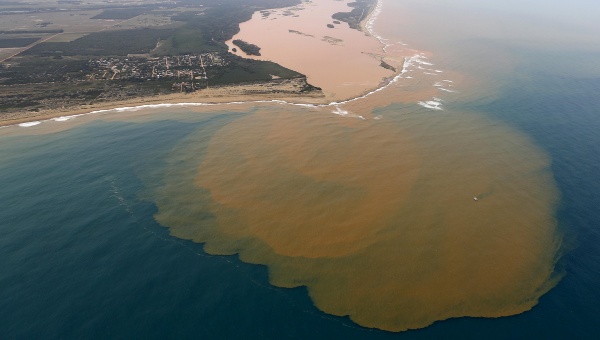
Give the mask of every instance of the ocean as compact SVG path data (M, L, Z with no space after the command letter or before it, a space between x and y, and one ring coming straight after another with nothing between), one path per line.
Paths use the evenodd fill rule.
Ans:
M505 2L384 0L371 29L388 47L387 54L407 55L403 76L383 90L353 102L322 107L264 103L185 107L167 106L100 113L0 129L0 328L0 338L337 338L341 339L434 338L596 338L599 331L596 320L600 314L600 256L599 243L600 169L600 43L593 13L598 6L582 0L566 5L558 1Z

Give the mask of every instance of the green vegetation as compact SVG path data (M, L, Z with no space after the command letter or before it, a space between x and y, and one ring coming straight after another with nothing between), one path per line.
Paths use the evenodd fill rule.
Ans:
M173 29L145 29L139 29L112 31L106 31L97 33L93 33L70 42L47 42L34 46L23 54L25 55L48 56L54 56L58 55L67 56L73 56L77 55L86 56L115 56L131 54L141 54L148 53L154 49L159 40L166 39L172 35L174 31Z
M63 59L57 60L49 58L29 58L22 62L7 68L0 69L0 85L28 84L29 83L47 83L68 81L70 79L87 70L87 60L83 59Z
M181 28L174 30L173 34L167 39L165 41L161 41L160 47L155 50L154 54L162 56L209 52L222 51L222 47L215 43L209 41L207 42L202 32L185 27L181 27Z
M145 13L149 11L149 8L123 8L121 9L111 9L105 10L101 13L91 18L92 19L106 19L125 20L130 19L137 16Z
M39 38L35 37L31 37L33 38L16 38L0 39L0 48L9 48L24 47L29 45L39 40Z
M0 34L4 35L7 34L53 34L62 33L65 31L61 29L56 29L54 30L4 30L0 31Z
M177 30L176 35L184 37L184 42L186 34L189 38L189 32L196 32L194 44L197 48L191 52L227 51L227 46L223 43L228 40L239 31L239 23L249 20L253 12L248 6L240 7L219 6L214 8L208 8L201 12L184 12L170 18L174 21L185 22L185 24ZM176 49L180 47L173 46Z
M232 41L233 44L239 47L242 51L248 55L251 55L260 56L260 49L261 48L256 45L248 43L242 40L237 39Z
M209 73L210 85L221 85L261 81L268 81L272 79L272 75L281 78L289 78L302 77L303 75L299 73L281 66L275 63L266 61L260 61L249 59L245 59L231 54L230 64L227 68L219 69Z

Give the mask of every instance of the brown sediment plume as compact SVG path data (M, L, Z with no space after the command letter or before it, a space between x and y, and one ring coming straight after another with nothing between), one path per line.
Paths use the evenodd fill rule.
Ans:
M224 128L213 139L213 145L202 164L195 184L210 190L212 199L221 206L245 210L248 214L244 216L251 235L257 237L279 255L313 258L346 256L376 241L378 233L385 228L396 207L402 205L407 198L418 172L417 156L410 152L410 142L401 138L396 142L405 144L403 157L397 157L398 150L377 138L377 134L384 132L363 127L347 127L342 130L336 122L314 127L315 121L300 121L296 124L289 124L290 118L282 114L277 117L268 116L243 119ZM239 155L234 164L223 169L223 155ZM387 158L386 164L375 168L371 164ZM362 144L364 139L373 139L372 143ZM389 176L396 176L396 180L388 181ZM236 135L232 142L223 142ZM309 145L321 145L316 150ZM318 131L317 136L309 131ZM238 182L247 186L237 186Z
M554 267L561 236L557 231L553 213L557 198L547 158L524 137L502 125L476 116L457 112L451 118L401 114L402 108L388 108L399 116L393 121L362 120L336 117L316 108L308 112L282 107L263 109L227 124L209 138L203 134L190 138L181 149L173 154L163 185L154 194L159 210L156 220L170 228L173 235L205 243L206 252L217 254L239 253L243 261L268 265L272 284L284 287L306 286L316 306L329 314L347 315L360 325L394 331L424 327L438 320L463 316L495 317L518 314L533 307L540 296L557 283Z

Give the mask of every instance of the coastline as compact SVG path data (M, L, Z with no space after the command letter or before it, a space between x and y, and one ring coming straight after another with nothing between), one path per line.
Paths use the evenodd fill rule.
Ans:
M289 87L275 88L281 93L271 93L260 84L224 86L206 89L192 93L178 93L148 97L143 97L117 101L106 101L93 104L57 109L52 109L36 112L16 112L3 115L0 119L0 127L16 126L27 127L36 125L41 122L51 120L64 121L78 116L110 111L125 111L125 109L136 109L153 106L165 106L169 105L186 106L215 105L233 103L263 101L283 101L291 104L310 105L318 105L327 104L320 92L298 94L292 92L284 93Z
M383 4L382 0L375 0L373 5L369 8L369 12L367 15L360 23L361 30L367 34L373 37L376 37L373 32L372 29L372 25L377 18L377 16L381 10L381 7Z
M338 106L363 99L388 87L402 77L413 58L406 57L401 68L391 76L383 78L380 83L358 95L340 100L332 100L321 92L301 93L295 93L288 87L274 87L268 86L266 90L263 84L244 84L216 87L192 93L177 93L104 102L57 109L50 109L37 112L14 112L0 116L0 129L11 126L26 127L34 126L46 121L65 121L80 116L93 114L102 112L136 110L150 107L171 106L179 106L186 107L231 104L235 103L270 102L275 102L292 105L302 105L318 107L324 107L331 106L337 108L333 113L346 112ZM369 9L369 13L360 23L361 31L370 38L377 40L383 47L384 53L387 46L382 37L375 34L371 28L381 10L382 0L376 0Z
M382 46L382 51L385 53L390 45L386 43L384 38L376 34L373 29L373 26L378 16L381 12L383 5L383 0L376 0L369 10L368 14L363 21L360 22L361 31L365 32L369 36L379 41Z

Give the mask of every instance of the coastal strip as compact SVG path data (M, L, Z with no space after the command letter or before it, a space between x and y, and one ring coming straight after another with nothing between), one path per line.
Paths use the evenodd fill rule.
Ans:
M88 115L138 111L144 109L149 109L175 107L191 107L273 103L278 104L316 108L333 107L337 109L332 113L343 116L348 116L346 111L339 106L364 99L387 88L404 77L414 62L424 58L420 53L409 58L405 58L402 69L396 76L390 78L375 89L357 97L337 102L324 102L323 96L311 95L284 96L272 94L232 94L232 90L242 91L247 88L240 86L232 86L210 89L211 93L201 92L194 94L183 94L167 95L115 102L102 103L97 105L87 106L72 110L51 110L33 117L17 117L8 120L0 121L0 127L16 126L21 127L32 127L48 121L62 122ZM363 116L349 115L356 118L365 119ZM190 101L198 99L206 99L206 101ZM248 101L249 97L256 98Z
M137 98L117 101L110 101L100 102L89 105L45 110L37 112L23 112L6 113L0 116L0 126L11 126L16 125L24 127L35 126L28 123L58 119L62 117L73 117L107 111L121 112L125 108L143 108L158 105L189 105L193 103L205 105L214 105L243 102L280 100L300 104L327 104L319 91L298 92L297 88L302 85L292 81L281 82L248 84L213 87L192 93L178 93Z
M81 106L75 108L55 109L37 112L33 115L29 112L19 112L0 118L0 127L10 126L31 127L47 121L66 121L80 116L113 112L129 112L152 108L209 106L222 105L262 103L274 103L310 107L335 107L333 113L343 116L349 116L364 119L364 116L350 115L339 106L364 99L389 87L404 77L412 65L424 63L424 55L418 53L409 57L405 57L400 70L393 76L385 78L373 89L351 98L340 101L330 100L321 95L314 93L295 94L284 88L267 93L262 86L249 84L224 86L212 88L189 94L180 93L139 98L121 101L113 101ZM369 14L365 16L361 24L366 34L377 40L383 47L384 52L389 45L385 39L374 32L374 25L383 8L383 0L378 0L370 8Z

